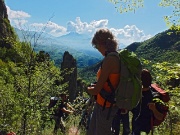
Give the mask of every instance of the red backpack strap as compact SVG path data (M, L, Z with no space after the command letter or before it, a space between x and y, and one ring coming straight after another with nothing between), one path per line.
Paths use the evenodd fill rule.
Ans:
M151 87L159 93L160 93L161 97L161 100L164 102L168 102L170 100L169 93L162 89L158 84L154 83L155 84L151 84Z

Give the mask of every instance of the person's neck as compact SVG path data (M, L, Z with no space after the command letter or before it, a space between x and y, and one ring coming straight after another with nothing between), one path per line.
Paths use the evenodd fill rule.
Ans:
M108 53L113 52L118 52L115 50L106 50L105 52L105 56L109 55L108 54Z

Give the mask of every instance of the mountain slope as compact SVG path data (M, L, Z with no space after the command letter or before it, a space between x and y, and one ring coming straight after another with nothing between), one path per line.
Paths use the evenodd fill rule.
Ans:
M167 61L168 62L176 63L176 62L180 63L180 34L173 30L167 30L163 32L156 35L148 40L147 40L143 42L139 42L133 43L126 47L129 50L135 52L138 56L148 60L159 62Z

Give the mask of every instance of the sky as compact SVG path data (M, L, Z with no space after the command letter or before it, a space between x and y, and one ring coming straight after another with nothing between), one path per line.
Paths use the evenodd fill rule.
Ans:
M172 14L172 7L162 7L158 6L160 0L144 0L144 7L138 9L134 12L130 12L122 13L118 12L115 5L111 3L107 0L4 0L7 8L8 16L12 26L16 27L20 29L24 29L39 31L44 31L44 32L57 37L67 34L70 32L77 32L80 34L86 34L93 35L97 29L102 28L107 28L111 30L121 44L128 45L134 42L140 42L150 38L155 35L168 29L164 20L164 16L168 16Z

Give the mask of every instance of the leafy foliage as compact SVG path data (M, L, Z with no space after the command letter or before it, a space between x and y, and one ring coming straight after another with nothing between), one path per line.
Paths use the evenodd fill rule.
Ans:
M134 11L137 10L139 8L140 8L144 6L144 0L107 0L116 5L115 8L116 8L118 12L122 13L130 11L136 12Z
M101 65L101 62L98 62L98 63L88 67L79 69L78 73L79 77L83 79L84 80L85 80L90 83L96 82L97 80L96 81L96 76L95 75Z
M48 114L47 105L49 101L49 96L59 94L61 89L63 89L64 85L55 85L55 80L62 80L62 76L60 76L60 72L59 68L55 67L53 62L49 60L49 55L44 52L35 53L32 48L30 44L23 42L13 41L9 40L13 46L13 47L9 49L5 48L0 48L1 55L0 64L0 85L1 89L0 94L1 98L0 99L1 104L0 105L0 116L1 114L0 125L1 129L5 129L9 131L13 130L14 131L19 134L39 134L44 129L49 116Z
M171 100L170 99L169 106L169 110L167 120L161 125L155 130L157 130L156 133L159 134L178 134L178 130L176 129L180 128L179 124L180 118L179 112L180 106L179 101L176 100L179 99L180 95L179 93L180 89L180 65L175 63L175 64L170 63L166 62L158 63L153 63L149 61L145 60L143 61L144 65L144 68L148 68L151 72L153 76L153 81L157 83L164 89L168 92L169 92ZM174 80L179 80L176 85L173 84L176 83Z

